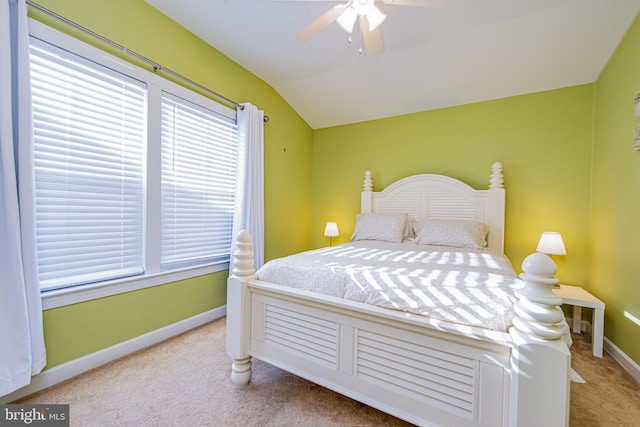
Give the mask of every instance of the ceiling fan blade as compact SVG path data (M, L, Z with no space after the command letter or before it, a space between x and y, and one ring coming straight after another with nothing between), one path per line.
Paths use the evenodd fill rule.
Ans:
M382 3L386 5L412 6L415 7L424 7L428 8L435 7L442 7L444 4L444 0L381 0Z
M335 21L337 17L344 12L346 5L344 4L338 4L333 7L295 35L295 38L300 41L303 42L307 41L319 32Z
M361 16L360 21L360 26L367 54L370 57L375 57L383 52L385 48L384 43L379 26L372 31L369 30L369 25L366 16Z

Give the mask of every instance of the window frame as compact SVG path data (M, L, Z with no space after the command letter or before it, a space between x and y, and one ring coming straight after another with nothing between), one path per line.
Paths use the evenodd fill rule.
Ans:
M161 189L161 95L163 91L203 106L236 121L236 110L232 109L196 92L117 57L105 51L59 31L41 22L29 19L29 35L124 74L146 83L147 87L147 128L144 225L145 223L144 254L145 273L141 275L59 289L41 291L43 309L49 309L147 288L218 272L229 269L229 261L212 262L202 265L164 271L160 267L160 239L161 221L160 217Z

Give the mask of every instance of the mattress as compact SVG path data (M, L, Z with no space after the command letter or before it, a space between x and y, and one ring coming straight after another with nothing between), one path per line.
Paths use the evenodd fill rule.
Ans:
M394 243L378 241L358 241L331 247L305 252L270 261L256 272L257 277L261 280L396 310L408 312L458 324L473 325L505 333L512 324L515 301L514 290L523 286L507 257L496 251L485 249L464 249L452 247L418 245L413 243Z

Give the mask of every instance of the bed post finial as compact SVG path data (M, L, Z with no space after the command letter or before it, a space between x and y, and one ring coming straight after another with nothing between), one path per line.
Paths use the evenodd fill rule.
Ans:
M364 177L363 190L361 194L361 213L373 213L373 190L372 175L370 170L367 170Z
M516 295L519 300L515 306L515 316L512 326L525 335L548 340L561 339L566 332L563 314L559 306L562 304L563 300L552 292L552 287L558 283L558 279L554 277L556 270L556 264L545 254L537 252L528 256L523 262L522 267L524 272L519 276L525 281L525 286L517 291Z
M364 172L366 173L365 174L363 186L363 191L373 191L372 176L371 172L372 171L368 170Z
M251 234L246 230L241 230L238 234L235 243L236 249L233 253L232 264L232 275L241 276L251 276L254 272L254 253L251 249L252 239Z
M490 184L489 188L492 189L500 188L504 188L504 177L502 169L502 164L499 162L495 162L492 166L492 172L490 178Z

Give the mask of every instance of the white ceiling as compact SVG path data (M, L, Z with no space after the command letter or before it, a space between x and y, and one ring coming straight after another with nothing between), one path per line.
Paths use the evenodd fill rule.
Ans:
M300 115L314 129L375 119L415 112L594 82L618 45L640 8L640 0L432 0L433 7L423 8L381 4L388 17L380 26L387 50L374 58L358 53L358 36L350 45L344 32L335 22L304 44L294 39L296 33L340 1L314 0L145 0L151 5L272 86Z

